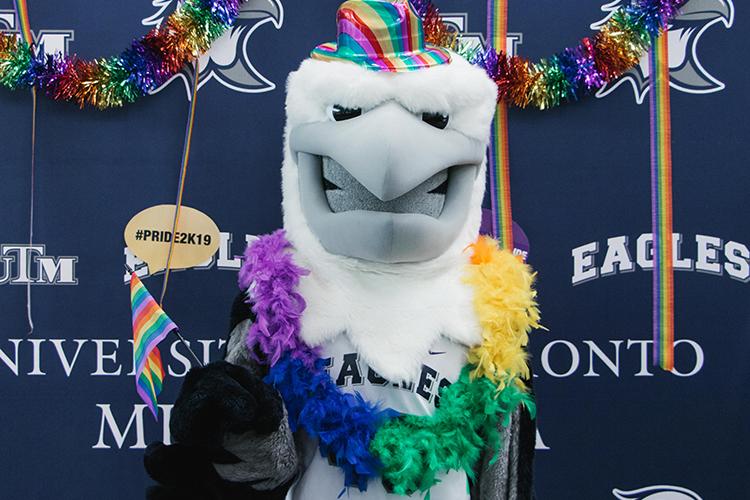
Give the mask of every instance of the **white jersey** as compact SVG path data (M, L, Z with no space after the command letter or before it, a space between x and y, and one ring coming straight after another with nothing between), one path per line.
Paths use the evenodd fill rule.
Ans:
M364 363L346 335L339 335L330 342L322 345L321 357L328 360L328 371L333 381L345 392L359 392L367 401L380 402L383 408L391 408L402 413L416 415L430 415L434 413L439 397L439 390L457 380L462 368L466 363L467 348L444 338L438 340L423 361L421 371L415 382L398 384L389 382ZM327 459L321 456L317 446L317 440L310 439L302 456L303 474L287 496L287 500L317 500L356 499L376 500L385 499L403 499L403 496L388 494L379 479L369 481L367 492L361 492L355 487L351 487L341 495L344 483L344 474L338 467L330 465ZM467 477L462 470L437 475L441 481L430 490L431 500L469 500Z

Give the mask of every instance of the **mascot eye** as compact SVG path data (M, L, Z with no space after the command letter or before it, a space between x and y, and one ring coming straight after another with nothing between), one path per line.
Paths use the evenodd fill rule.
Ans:
M441 129L445 129L448 123L449 119L449 115L441 113L436 113L426 112L422 114L422 120L428 124L436 128Z
M331 110L331 115L335 121L342 121L347 120L358 117L362 114L362 108L348 108L338 105L334 105Z

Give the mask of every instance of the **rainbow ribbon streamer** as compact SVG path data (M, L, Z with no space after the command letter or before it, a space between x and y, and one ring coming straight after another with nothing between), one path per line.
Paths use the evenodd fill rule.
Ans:
M514 247L513 236L513 224L511 204L508 126L508 112L507 105L503 102L499 102L496 111L491 134L492 138L488 158L488 167L490 171L491 197L493 220L493 233L500 241L503 247L512 252ZM507 0L487 0L487 35L495 51L507 52L507 30L508 8Z
M33 47L34 44L33 35L30 24L30 19L28 13L28 6L26 0L15 0L15 9L18 16L20 27L20 31L23 39L29 47Z
M166 314L151 295L135 273L131 273L131 300L132 312L134 361L136 384L136 391L157 419L157 398L161 391L164 378L164 372L158 345L171 331L176 330L177 326Z
M651 133L652 232L654 240L653 249L653 363L668 371L674 368L674 291L673 246L672 173L670 91L668 45L668 35L666 31L653 41L649 55L651 74L650 111Z

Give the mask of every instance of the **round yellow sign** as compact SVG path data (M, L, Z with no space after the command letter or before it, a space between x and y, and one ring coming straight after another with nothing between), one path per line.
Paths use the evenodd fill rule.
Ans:
M140 259L147 263L151 274L166 268L172 237L172 228L176 205L158 205L141 211L130 220L125 229L124 236L128 248ZM220 234L219 229L210 217L198 210L190 207L181 206L177 226L175 230L174 243L170 264L170 269L184 269L203 263L215 254L220 244Z

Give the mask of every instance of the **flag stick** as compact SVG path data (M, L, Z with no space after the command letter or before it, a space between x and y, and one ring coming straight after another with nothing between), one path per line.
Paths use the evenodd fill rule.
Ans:
M176 335L179 340L188 350L192 356L193 358L200 367L203 367L204 365L191 348L187 342L177 329L172 330L172 332Z

